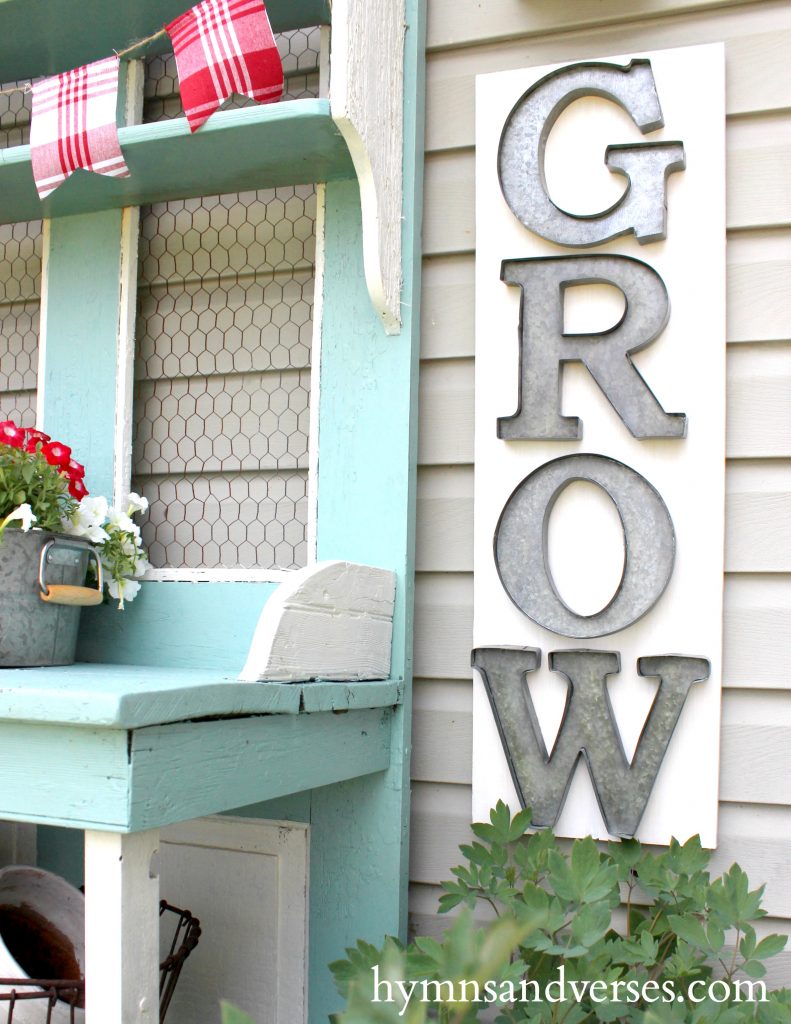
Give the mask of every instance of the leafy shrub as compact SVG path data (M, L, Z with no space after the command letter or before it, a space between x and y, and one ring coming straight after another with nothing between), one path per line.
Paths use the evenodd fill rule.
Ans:
M495 1004L500 1022L530 1021L545 1024L586 1024L597 1021L630 1024L739 1024L749 1021L771 1024L791 1023L791 990L765 992L763 961L784 949L787 938L773 934L758 940L754 924L767 913L761 907L763 887L751 891L745 873L736 865L713 881L707 869L711 858L696 838L655 854L635 840L611 842L603 850L589 837L561 846L550 830L523 836L531 817L527 809L513 816L501 801L490 815L490 822L472 825L477 840L460 848L466 862L453 870L454 880L444 883L440 911L465 908L439 942L423 936L406 947L388 938L382 950L361 941L330 969L348 1008L336 1018L343 1024L418 1024L433 1019L453 1024L491 1018ZM473 921L472 908L482 900L495 912L492 923L481 925Z

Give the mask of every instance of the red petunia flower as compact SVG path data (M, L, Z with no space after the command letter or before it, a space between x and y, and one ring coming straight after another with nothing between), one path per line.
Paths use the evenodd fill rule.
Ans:
M83 479L85 475L85 468L73 459L70 459L68 464L64 470L69 479Z
M77 477L69 478L68 489L70 495L76 499L79 500L88 495L89 493L82 479Z
M0 442L16 448L23 448L25 440L26 433L25 429L20 427L9 420L0 422Z
M71 458L71 448L57 441L51 441L42 445L41 451L47 462L51 465L60 467L64 469L68 466Z
M35 452L39 444L44 444L50 441L50 435L38 430L30 428L26 432L25 450L31 453Z

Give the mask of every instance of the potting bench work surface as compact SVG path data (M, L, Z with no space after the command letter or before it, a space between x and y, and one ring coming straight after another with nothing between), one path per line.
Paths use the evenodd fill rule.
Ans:
M7 669L0 672L0 818L114 832L136 832L227 810L387 769L390 761L390 718L403 693L400 681L280 683L242 683L217 671L114 665L82 664L60 668Z

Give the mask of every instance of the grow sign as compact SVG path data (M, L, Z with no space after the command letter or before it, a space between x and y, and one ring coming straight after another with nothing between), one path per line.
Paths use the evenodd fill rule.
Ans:
M476 83L476 400L474 614L474 816L481 820L498 798L533 807L535 823L567 835L630 836L658 844L699 833L707 846L716 845L723 566L725 344L724 243L724 76L722 47L705 46L480 76Z

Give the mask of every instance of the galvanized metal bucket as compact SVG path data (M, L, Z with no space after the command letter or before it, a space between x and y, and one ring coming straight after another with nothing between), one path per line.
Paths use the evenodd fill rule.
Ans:
M0 539L0 668L65 665L74 663L81 606L99 604L102 599L101 564L92 545L84 540L40 530L24 531L8 527ZM84 587L88 563L92 556L98 565L98 589Z

